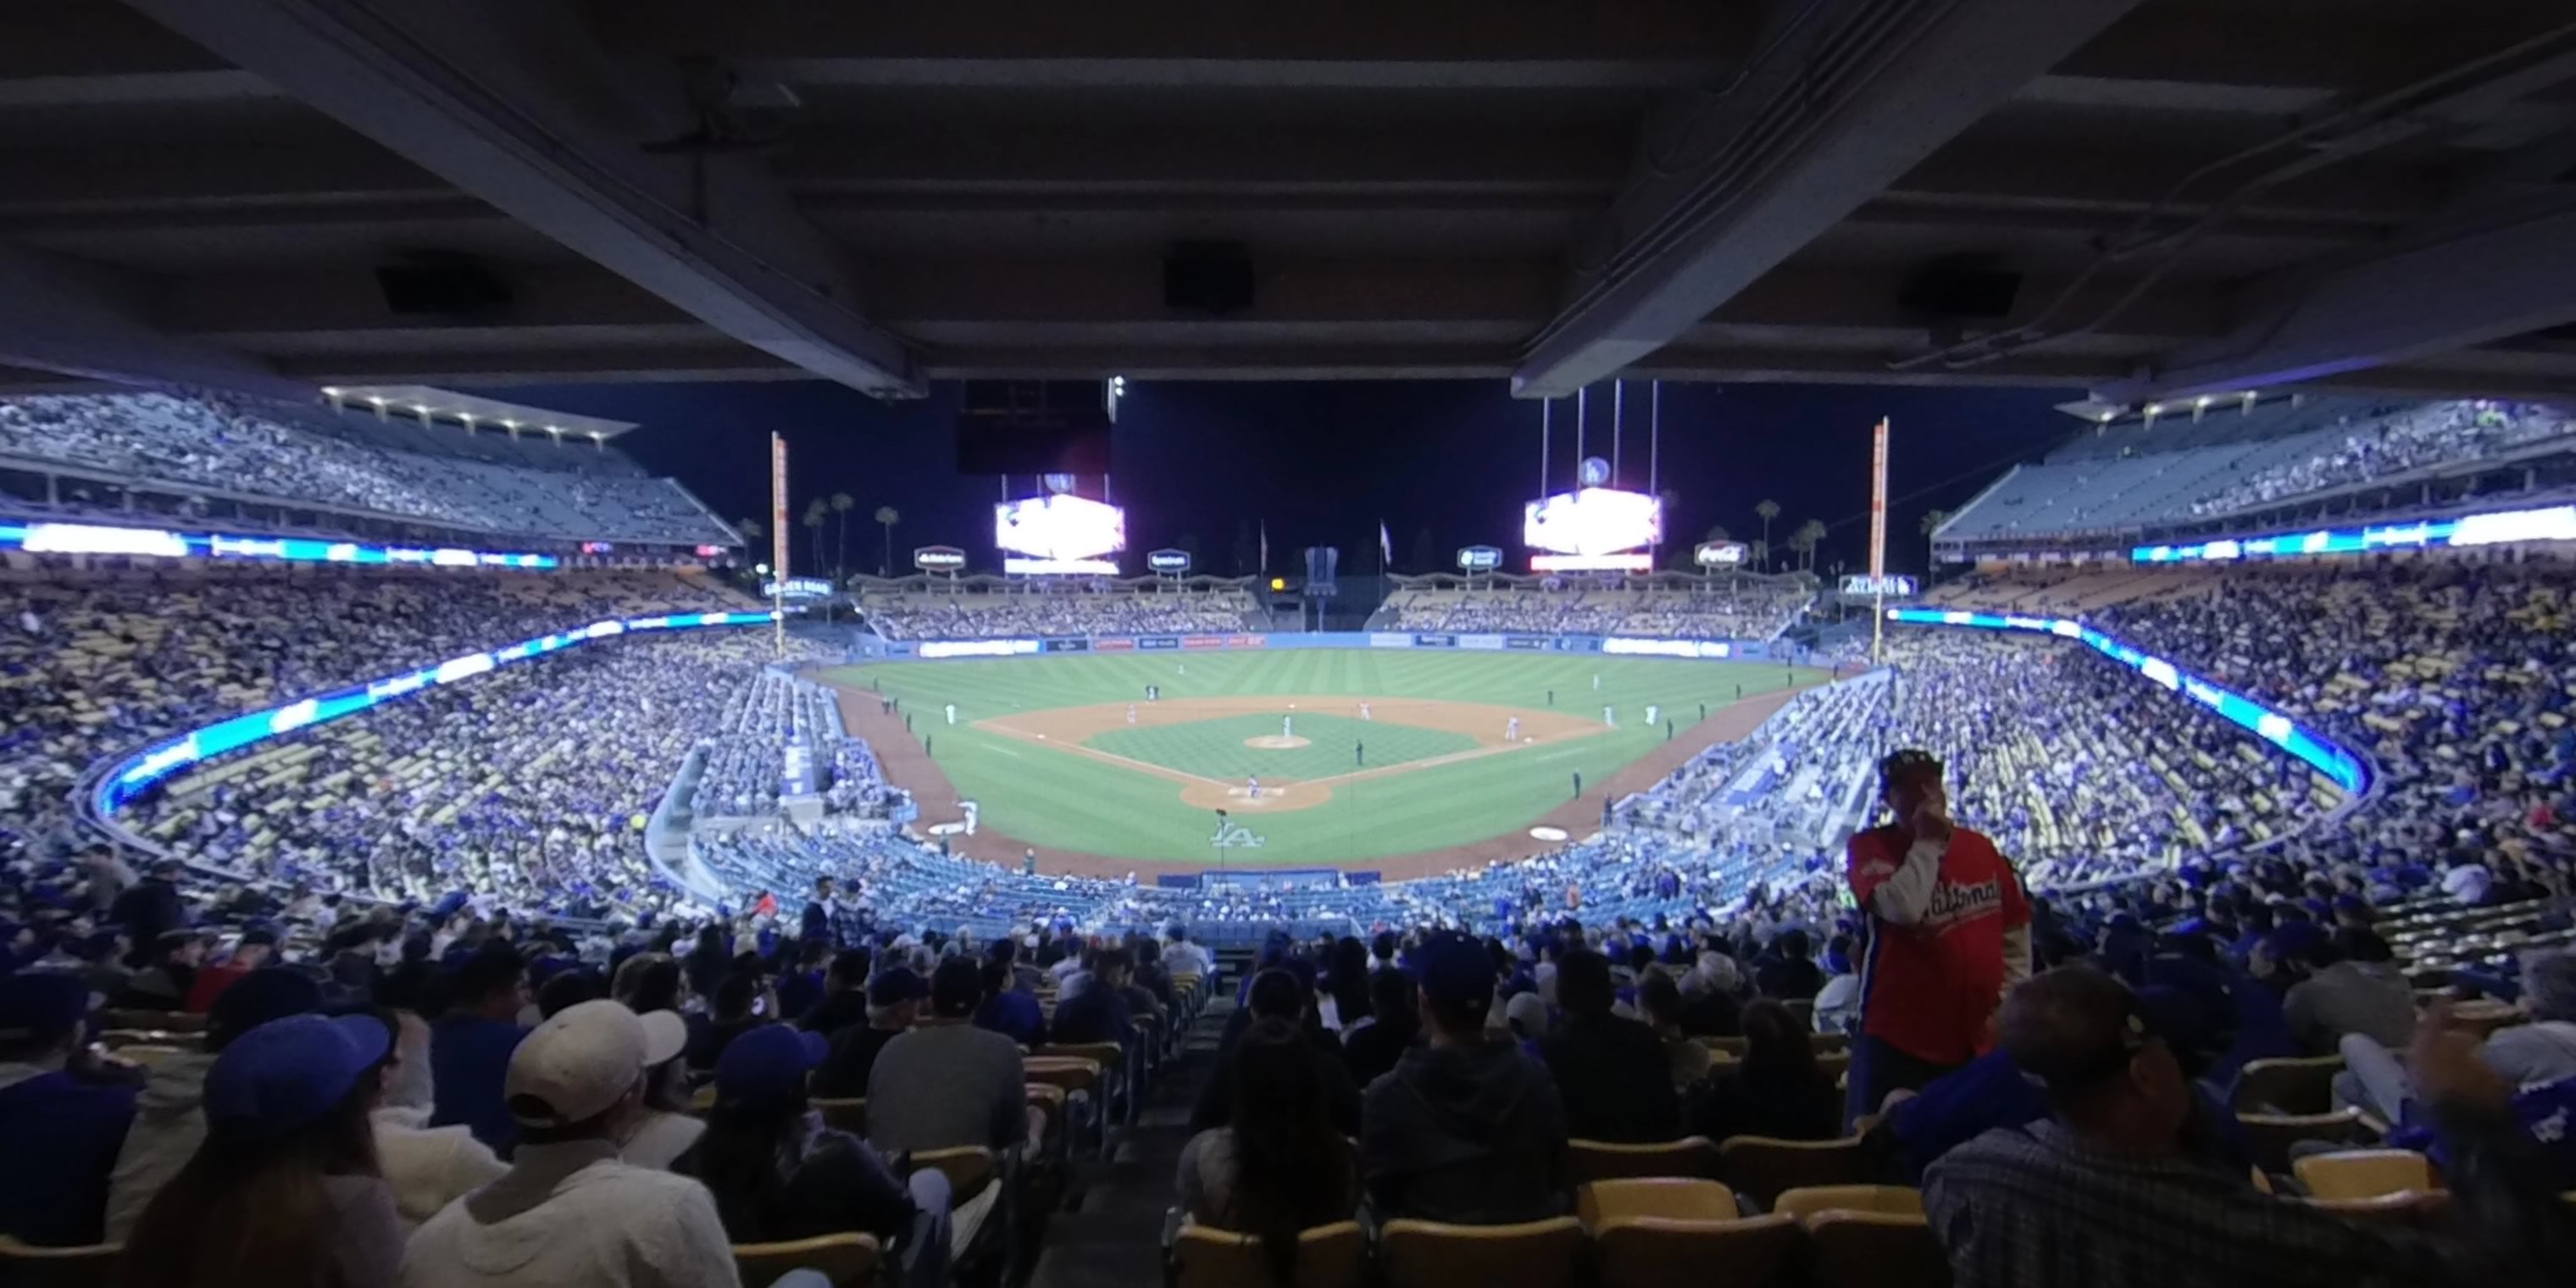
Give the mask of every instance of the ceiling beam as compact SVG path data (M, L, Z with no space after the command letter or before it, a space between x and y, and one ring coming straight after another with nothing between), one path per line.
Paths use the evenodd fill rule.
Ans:
M2496 223L2305 278L2268 279L2251 287L2243 323L2225 338L2169 351L2134 378L2105 382L2096 393L2107 401L2127 402L2276 386L2346 376L2576 321L2576 205Z
M1605 6L1496 5L1477 0L1329 0L1297 5L1175 5L1159 0L1097 0L1074 6L1043 0L992 0L970 5L816 5L793 0L586 0L585 9L604 42L668 57L713 56L741 70L810 85L1028 90L1033 88L1454 89L1673 89L1706 85L1746 52L1759 6L1694 0L1628 0Z
M1522 396L1557 396L1610 375L1647 355L1769 271L2131 7L2133 0L1818 0L1726 91L1649 125L1640 168L1610 214L1576 249L1577 278L1561 311L1530 342L1513 379Z
M697 126L673 71L621 66L593 44L565 9L499 0L460 0L398 5L382 0L324 6L288 0L128 0L133 6L283 87L341 122L746 344L823 376L872 393L907 396L923 392L911 351L861 312L856 274L831 241L804 220L755 156L724 152L686 156L649 154L644 145L681 137Z
M454 187L422 168L362 139L346 137L335 141L298 144L167 144L0 150L0 219L162 212L196 215L216 211L292 209L319 206L407 206L459 197Z
M165 333L144 320L138 304L145 293L140 285L118 273L0 244L0 365L44 371L61 376L135 384L200 386L288 401L312 401L314 387L284 376L265 363L221 346Z
M810 380L813 373L742 344L720 343L703 347L647 350L618 347L523 351L337 354L281 359L280 369L318 385L424 384L444 387L579 383L683 383Z

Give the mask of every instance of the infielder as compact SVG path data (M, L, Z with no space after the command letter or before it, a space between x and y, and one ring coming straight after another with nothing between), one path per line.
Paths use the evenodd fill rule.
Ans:
M946 723L951 726L956 725L957 709L955 703L948 703L944 707Z
M1261 791L1257 776L1247 776L1247 796L1251 799L1259 799Z
M1362 720L1366 721L1372 719L1370 704L1363 700L1359 705L1359 715Z
M1611 706L1605 706L1603 712L1605 725L1615 728L1615 708Z
M1135 705L1131 703L1126 707L1126 723L1134 726L1137 722L1137 710Z
M1649 704L1645 710L1645 723L1650 727L1658 722L1659 707L1654 704Z
M1293 716L1283 716L1282 738L1293 737Z
M1516 715L1507 719L1506 736L1506 742L1517 742L1520 737L1520 721Z

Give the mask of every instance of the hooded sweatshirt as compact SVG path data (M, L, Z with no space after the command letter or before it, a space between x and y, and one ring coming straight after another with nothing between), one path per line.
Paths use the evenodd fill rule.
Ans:
M583 1140L521 1147L506 1175L451 1203L419 1228L404 1251L401 1288L498 1288L503 1285L558 1288L735 1288L739 1281L729 1242L707 1190L695 1179L621 1163L607 1140Z
M1566 1118L1558 1092L1545 1067L1511 1042L1490 1040L1409 1050L1392 1071L1371 1082L1364 1099L1362 1153L1368 1189L1378 1211L1387 1216L1467 1224L1508 1224L1562 1215L1567 1209Z
M203 1081L216 1058L211 1052L185 1051L170 1054L152 1065L145 1085L137 1099L135 1116L111 1175L105 1219L105 1242L126 1242L150 1201L179 1173L203 1141L206 1129L201 1107Z

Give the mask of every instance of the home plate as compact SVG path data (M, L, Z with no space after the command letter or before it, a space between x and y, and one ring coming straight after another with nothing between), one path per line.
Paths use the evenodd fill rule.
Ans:
M1528 828L1528 835L1534 839L1552 843L1563 842L1570 838L1565 829L1552 826L1542 825Z

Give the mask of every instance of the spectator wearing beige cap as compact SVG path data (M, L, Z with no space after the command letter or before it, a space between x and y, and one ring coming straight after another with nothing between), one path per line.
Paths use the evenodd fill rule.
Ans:
M646 1070L674 1056L687 1039L678 1015L663 1011L641 1017L613 1001L591 1001L566 1008L531 1031L510 1056L504 1098L520 1135L510 1172L442 1210L414 1235L404 1256L401 1281L405 1288L484 1288L491 1285L545 1285L549 1288L643 1288L738 1285L727 1236L708 1192L695 1180L621 1161L616 1141L643 1101Z

